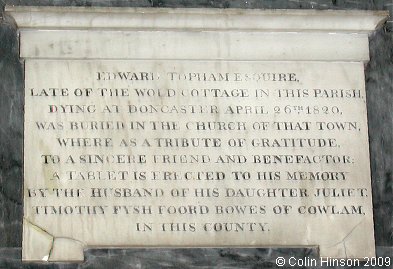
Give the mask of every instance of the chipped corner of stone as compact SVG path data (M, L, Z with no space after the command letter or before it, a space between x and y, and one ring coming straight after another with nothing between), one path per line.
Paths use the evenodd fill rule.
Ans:
M23 239L22 260L25 262L48 262L71 261L80 262L84 260L84 256L83 252L85 244L79 240L67 237L55 236L48 231L25 218L23 220Z

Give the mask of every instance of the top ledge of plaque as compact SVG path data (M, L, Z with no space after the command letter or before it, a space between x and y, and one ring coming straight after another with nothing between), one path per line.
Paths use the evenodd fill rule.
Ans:
M266 10L232 9L158 8L120 8L112 7L108 8L100 7L45 7L23 6L6 6L6 11L12 15L20 28L63 29L88 29L92 28L115 29L123 29L198 30L220 31L229 30L275 32L317 32L348 33L367 33L375 30L385 22L388 16L388 11L334 10Z

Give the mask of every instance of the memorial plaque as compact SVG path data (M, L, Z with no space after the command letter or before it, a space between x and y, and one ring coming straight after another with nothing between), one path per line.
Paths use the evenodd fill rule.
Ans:
M23 259L27 261L48 261L83 260L83 249L97 247L261 247L273 246L292 247L317 246L322 257L358 258L375 256L369 160L364 64L368 59L368 35L386 15L374 12L224 11L199 10L79 9L19 8L10 10L21 29L21 57L25 59L25 131ZM343 46L328 47L333 42Z

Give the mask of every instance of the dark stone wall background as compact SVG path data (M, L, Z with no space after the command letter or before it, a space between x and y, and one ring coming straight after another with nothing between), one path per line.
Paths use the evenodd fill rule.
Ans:
M231 249L227 248L183 249L94 249L85 251L85 262L80 264L22 264L20 260L21 254L22 209L23 147L23 69L18 56L18 44L16 26L11 18L3 13L4 5L89 6L173 7L202 8L311 9L343 9L388 10L393 12L393 0L247 0L226 1L222 0L137 0L133 1L119 0L12 0L8 1L0 0L0 269L27 268L51 268L55 269L84 268L98 269L111 268L263 268L297 268L295 267L276 267L275 258L281 256L288 258L293 255L299 258L309 257L314 258L318 257L317 249ZM370 37L370 61L366 68L366 81L372 179L375 229L375 236L378 256L390 257L393 264L393 127L393 22L388 21L384 27Z

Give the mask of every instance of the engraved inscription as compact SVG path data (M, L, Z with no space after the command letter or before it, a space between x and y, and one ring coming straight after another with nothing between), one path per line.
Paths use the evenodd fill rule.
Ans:
M333 247L344 240L352 228L373 230L372 214L363 64L353 63L190 61L103 61L83 60L66 61L28 60L26 66L25 163L24 219L54 236L77 239L84 246L240 246L299 245L320 246L321 255L341 256ZM373 244L373 234L351 239L356 244Z

